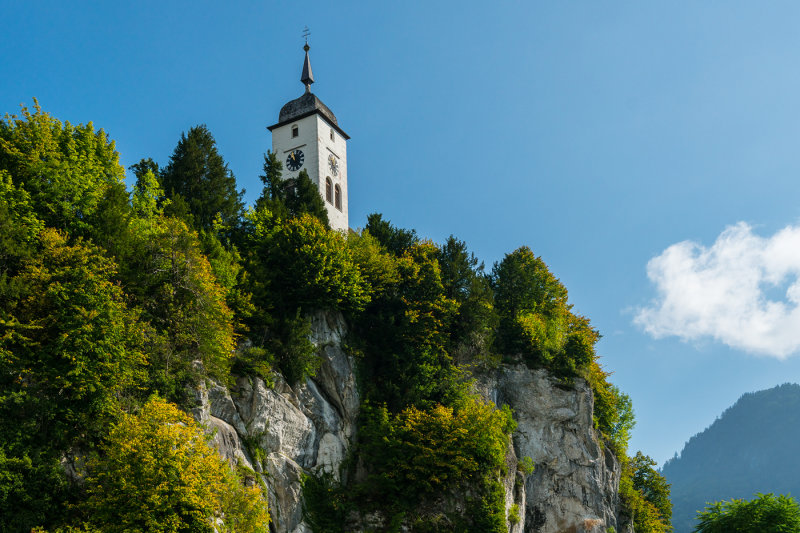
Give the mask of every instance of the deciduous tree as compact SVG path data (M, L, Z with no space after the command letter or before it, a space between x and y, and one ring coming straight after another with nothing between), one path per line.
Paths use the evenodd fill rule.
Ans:
M111 431L99 455L89 463L89 474L86 479L87 501L82 505L90 524L105 532L157 532L162 533L194 532L267 533L269 517L266 502L258 486L244 487L240 479L209 444L210 437L187 415L161 399L152 398L137 415L124 415Z

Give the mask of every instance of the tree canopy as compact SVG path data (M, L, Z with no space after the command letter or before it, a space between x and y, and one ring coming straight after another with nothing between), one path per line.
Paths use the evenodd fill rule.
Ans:
M800 532L800 507L793 497L782 495L777 496L771 494L759 494L752 500L735 499L730 501L722 501L711 504L697 514L697 522L694 531L698 533L750 533L754 532L773 533L795 533Z
M88 465L89 474L86 479L87 500L81 506L90 525L108 533L139 532L175 533L194 532L267 533L269 518L265 500L258 486L244 487L242 481L209 444L211 437L188 415L161 399L152 397L137 415L125 415L112 428L98 455Z
M198 230L211 230L218 216L225 226L235 225L241 215L243 208L242 196L244 191L237 191L235 177L219 153L213 136L205 125L200 125L191 128L182 135L167 165L161 172L161 184L168 198L173 200L173 213L188 216L189 222ZM182 212L184 207L188 213Z

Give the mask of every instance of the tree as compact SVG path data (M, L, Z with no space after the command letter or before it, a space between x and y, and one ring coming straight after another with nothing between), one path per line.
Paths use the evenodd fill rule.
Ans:
M484 265L478 261L474 254L468 253L466 244L451 235L439 249L437 257L440 267L445 296L455 301L458 307L456 314L450 325L450 350L460 362L468 363L478 360L485 363L492 362L492 357L487 353L491 351L497 320L489 278L484 273Z
M34 99L34 113L22 106L21 116L7 115L0 122L0 171L6 171L14 186L28 194L34 212L47 226L64 230L73 235L105 240L117 234L124 218L128 200L124 184L124 171L113 141L108 140L103 130L95 131L93 124L73 126L68 122L62 123L40 109L38 102Z
M368 216L368 221L365 229L384 246L387 250L395 255L400 256L413 245L420 242L415 230L407 230L395 227L389 221L383 220L382 215L378 213L373 213Z
M33 255L37 238L40 232L44 228L44 224L35 214L29 193L22 188L15 186L8 172L0 169L0 301L1 301L8 278L17 273L19 268ZM2 315L2 306L0 306L0 318Z
M205 372L219 379L227 379L235 342L233 314L226 303L226 291L218 282L206 257L202 252L199 236L180 220L164 216L134 219L131 226L133 245L123 264L122 276L128 292L142 310L142 315L154 329L148 337L151 359L151 386L174 400L182 396L186 380L197 376L192 364L196 360L201 361ZM147 193L137 191L134 198L137 209L146 210L152 207Z
M116 266L100 249L80 241L68 245L65 235L53 229L45 229L40 234L36 259L29 262L16 277L18 293L7 299L0 326L0 443L8 452L14 454L43 448L60 455L79 440L89 441L101 434L106 424L118 414L121 400L125 395L135 393L135 388L142 381L145 358L140 347L142 332L137 313L127 308L125 295L114 281Z
M547 364L564 345L568 317L567 290L549 270L541 258L535 256L528 247L524 246L505 256L503 260L495 265L492 272L492 282L495 293L495 304L499 314L498 340L502 352L511 356L522 354L531 363L537 365Z
M167 197L173 201L168 213L187 218L184 209L191 215L191 222L197 230L212 231L216 217L220 216L223 224L227 226L235 226L243 210L242 196L244 191L237 191L235 178L217 149L215 140L205 125L200 125L189 129L188 134L182 134L168 164L161 172L161 183ZM150 163L145 161L142 168L152 170Z
M273 152L268 151L264 158L264 172L260 177L264 185L261 197L256 201L256 208L267 208L276 218L283 219L298 217L304 214L309 214L320 220L326 228L330 228L327 210L317 185L312 182L306 170L302 170L295 179L284 180L282 176L282 163Z
M456 302L445 297L437 257L438 248L430 242L421 242L412 246L400 257L395 257L396 281L387 286L375 297L358 317L357 327L365 344L365 355L362 369L366 376L365 380L366 396L387 405L393 413L409 405L420 407L438 403L447 404L459 391L459 373L447 351L448 329L456 309Z
M287 182L288 190L285 197L285 203L290 216L297 217L307 214L311 215L319 219L326 228L330 227L327 210L317 185L312 182L306 170L301 170L296 179Z
M755 498L749 501L739 499L717 502L709 505L702 511L698 511L697 519L698 523L693 531L700 533L748 533L752 532L777 533L800 533L800 507L793 497L782 495L776 496L772 494L757 494Z
M670 487L665 478L653 468L658 463L639 451L634 458L622 458L622 472L620 480L619 490L623 511L631 520L637 533L666 533L672 530L671 522L672 510L672 504L670 500Z
M257 303L264 309L274 309L285 316L293 316L297 310L308 311L319 309L354 311L361 310L369 300L369 295L344 236L327 228L318 218L306 213L285 221L276 220L272 213L262 209L251 214L250 221L252 230L249 248L251 252L251 272L262 286L257 295Z
M244 487L240 479L210 445L210 437L186 414L159 398L152 398L137 415L125 415L112 429L99 455L89 462L85 486L88 496L82 507L90 524L100 530L111 533L134 532L206 532L267 533L269 517L266 502L258 486Z

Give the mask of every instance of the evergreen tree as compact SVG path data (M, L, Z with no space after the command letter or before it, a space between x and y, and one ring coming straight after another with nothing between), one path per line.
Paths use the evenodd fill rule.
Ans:
M382 215L378 213L373 213L368 216L368 221L365 229L376 239L390 252L399 256L420 241L415 230L407 230L395 227L389 221L383 220Z
M458 360L472 360L480 355L487 356L491 345L497 320L493 304L493 295L488 278L484 273L484 265L478 261L474 254L468 252L465 243L451 235L438 251L437 258L440 266L442 283L447 297L457 302L458 310L450 326L450 350Z
M187 134L182 134L166 168L161 173L162 187L172 203L168 210L168 214L181 217L194 225L195 229L208 231L213 229L215 220L219 216L225 226L235 226L243 210L242 196L245 190L237 192L235 178L217 149L215 140L205 125L192 127ZM141 170L153 170L147 160L139 163Z
M298 217L304 214L309 214L322 221L326 228L330 227L327 210L318 188L313 182L304 168L295 179L284 180L282 176L282 164L278 159L275 153L268 151L264 158L264 174L260 176L264 186L261 197L256 202L257 209L263 207L267 209L277 218L284 219Z
M288 182L288 189L285 202L290 216L294 217L298 217L304 214L308 214L313 216L320 220L324 224L326 228L330 228L327 210L321 195L317 186L313 183L305 169L302 169L297 178Z

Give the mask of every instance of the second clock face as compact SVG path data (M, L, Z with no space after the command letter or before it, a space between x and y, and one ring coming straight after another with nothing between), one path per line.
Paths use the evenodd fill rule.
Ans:
M333 155L329 155L328 161L330 170L334 176L338 175L339 168L337 158Z
M300 150L294 150L289 153L287 157L286 162L287 169L291 171L295 171L299 169L302 165L304 161L304 153Z

